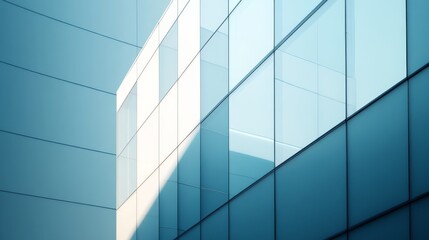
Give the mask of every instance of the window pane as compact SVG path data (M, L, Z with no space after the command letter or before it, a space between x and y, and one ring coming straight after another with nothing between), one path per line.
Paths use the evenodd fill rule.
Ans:
M159 124L160 130L160 162L161 162L176 148L177 144L177 84L175 84L160 104L160 126Z
M308 0L304 1L300 0L275 0L275 35L276 45L287 35L322 1L320 0Z
M276 172L276 183L277 237L281 239L326 239L330 236L346 229L346 150L346 136L345 125L331 132L331 133L279 168Z
M169 90L174 84L178 77L177 68L178 70L178 50L177 21L172 27L164 39L161 43L159 49L159 101L166 95Z
M425 0L407 0L407 24L408 30L407 28L408 58L408 74L412 73L421 67L425 64L429 62L429 49L428 45L429 41L429 28L426 26L429 21L429 15L427 14L429 10L429 2Z
M180 212L179 217L179 234L186 230L200 220L200 135L199 128L198 128L187 137L179 147L178 173L179 187L179 207L178 211Z
M176 237L178 233L177 230L177 216L178 212L177 203L178 198L177 191L178 193L177 174L177 151L174 151L162 164L160 167L160 189L159 198L160 212L159 210L160 218L160 239L172 239Z
M239 196L230 203L230 239L274 239L274 178L272 174Z
M134 136L122 152L117 158L116 163L116 205L117 207L121 206L124 201L136 190L137 183L136 170L137 159L136 152L136 138Z
M329 1L276 51L276 79L275 83L276 91L276 166L287 159L340 122L345 118L345 55L344 22L344 0Z
M230 25L230 55L229 90L233 89L248 73L252 69L273 49L273 0L243 0L229 17Z
M178 141L180 142L199 124L200 118L200 60L198 55L191 64L186 70L180 78L178 82L178 125Z
M137 100L137 89L135 84L134 86L126 98L124 102L120 108L117 113L116 134L117 136L116 153L119 154L124 150L124 148L135 134L137 129L137 124L136 120L137 118L136 114L137 108L136 110Z
M220 101L228 92L228 22L226 21L205 46L201 51L201 119L203 119Z
M178 239L183 240L196 240L200 239L200 227L201 226L197 225L187 232L182 236Z
M203 46L225 19L228 14L228 0L201 0L201 17L200 15L201 23L201 46Z
M149 63L141 74L138 80L137 85L138 96L137 97L137 127L140 127L154 109L159 103L159 51L156 51Z
M228 225L229 227L228 220L228 205L225 206L218 210L209 217L202 222L201 225L201 239L204 240L213 240L228 239Z
M407 200L408 196L408 142L407 85L404 84L387 95L374 104L357 115L348 122L348 162L349 204L349 221L351 226Z
M429 140L429 130L428 126L429 120L429 110L428 106L429 98L428 92L429 86L429 69L422 72L409 81L409 98L410 142L411 191L413 197L415 197L428 191L429 191L429 162L428 160L429 152L428 144Z
M391 0L386 7L386 2L382 0L351 0L347 2L347 64L348 82L347 87L348 105L347 114L350 115L365 105L406 76L406 51L405 0ZM382 11L384 17L379 17Z
M273 57L271 57L256 71L237 89L230 96L229 142L230 152L230 197L232 197L249 185L258 179L274 167L274 148L273 144L274 132L274 122L273 67Z
M158 169L137 189L137 235L138 239L159 239L159 178Z
M116 238L119 239L135 239L136 226L136 205L137 207L136 198L136 193L134 193L124 202L116 212Z
M427 197L415 203L411 206L411 213L412 233L413 239L418 240L424 240L429 239L429 231L428 227L429 217L429 198Z
M137 134L137 186L141 185L146 178L158 167L159 163L159 121L159 112L157 108L150 116L144 124L140 129Z
M201 125L201 216L204 217L218 207L228 200L228 99L227 99L208 116Z
M181 14L178 20L179 27L178 36L178 44L179 48L178 63L178 71L179 77L197 54L200 49L200 0L190 0Z
M349 234L349 240L359 240L363 239L368 240L391 239L405 240L409 239L409 218L408 207L405 207L380 219L363 226L354 231Z

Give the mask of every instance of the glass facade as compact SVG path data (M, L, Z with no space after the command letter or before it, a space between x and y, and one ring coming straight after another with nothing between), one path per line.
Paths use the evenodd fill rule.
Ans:
M428 5L419 0L370 1L346 0L303 1L257 0L226 1L210 0L172 0L148 42L159 37L157 46L142 49L150 58L141 53L135 63L147 62L135 79L128 78L118 92L120 108L117 113L122 125L118 127L118 158L117 179L118 213L129 211L128 205L136 204L129 220L117 221L117 231L129 231L133 239L402 239L428 236L423 225L428 222L426 213L429 186L426 175L428 167L427 139L429 135L425 127L429 110L427 106L428 72L424 56L417 50L428 46L421 39L418 30L424 20Z

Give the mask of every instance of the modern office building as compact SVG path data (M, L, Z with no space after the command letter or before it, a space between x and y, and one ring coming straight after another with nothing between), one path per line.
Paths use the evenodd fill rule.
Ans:
M429 110L429 2L422 0L172 0L117 91L117 239L429 239Z
M1 0L0 5L0 240L54 239L116 239L116 130L116 100L115 91L168 4L169 0L74 0L70 1L30 0Z
M117 239L429 239L429 129L426 125L429 121L429 27L429 3L424 0L308 0L172 0L117 92Z

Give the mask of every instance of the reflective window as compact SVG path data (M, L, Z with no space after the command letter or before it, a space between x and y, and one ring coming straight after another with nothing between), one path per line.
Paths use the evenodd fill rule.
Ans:
M151 115L144 124L138 132L137 135L137 186L141 185L142 182L158 167L159 163L159 122L158 124L159 116L158 107Z
M211 240L228 239L228 225L229 227L228 220L228 205L225 206L218 210L206 219L201 223L201 239L204 240Z
M273 49L273 0L243 0L229 17L230 37L230 45L229 52L230 56L229 89L232 89Z
M276 70L275 74L276 100L276 161L277 165L288 158L333 127L345 118L345 59L344 18L344 0L328 1L328 2L276 51Z
M177 69L178 59L178 50L177 21L172 27L166 36L162 41L159 48L159 101L166 95L169 90L174 84L178 77Z
M159 196L160 232L160 239L173 239L177 236L178 232L177 216L178 212L177 204L178 200L177 168L177 151L175 151L160 165L160 180L159 184L160 189Z
M428 226L429 218L429 198L427 197L423 199L418 201L411 206L411 224L412 224L411 228L413 239L418 240L424 240L429 239L429 230L427 226Z
M116 203L117 207L121 206L124 201L136 190L137 183L136 170L137 161L136 150L136 137L133 137L126 147L124 149L117 158L116 163Z
M204 120L201 125L201 216L204 217L220 206L228 200L228 116L228 98Z
M201 17L200 15L201 23L201 45L202 47L213 34L225 19L228 14L228 0L201 0Z
M160 140L160 152L159 159L161 163L173 150L177 145L177 84L175 84L160 104L160 124L159 122L160 134L159 138Z
M139 236L144 236L144 238L153 239L158 239L159 235L159 183L159 175L157 169L137 190L137 235L138 239L143 238Z
M274 165L274 148L273 144L274 132L274 99L273 84L274 80L273 71L273 57L271 57L259 68L235 91L230 96L229 102L230 106L229 117L229 126L230 170L229 174L230 197L232 197L272 169Z
M429 150L428 146L429 138L429 130L428 126L429 120L429 110L428 106L429 98L428 92L429 86L429 69L427 69L409 81L409 98L410 142L411 191L413 197L417 196L428 191L429 191L429 160L428 162Z
M228 22L225 22L204 47L201 51L200 58L201 56L201 119L203 119L220 101L228 92Z
M348 103L347 114L350 115L365 105L406 76L406 51L405 0L390 0L387 7L385 0L349 0L347 3L347 76L347 99ZM383 13L381 18L380 13Z
M159 103L159 51L156 51L149 63L141 74L138 80L137 85L137 89L138 93L137 98L137 126L140 127L154 109Z
M237 5L241 0L229 0L229 12L231 13Z
M368 240L391 239L398 239L404 240L409 239L409 218L408 207L405 207L366 225L354 231L349 234L349 240L359 240L363 239Z
M136 123L137 115L137 111L136 107L137 103L137 88L135 84L134 86L128 95L120 108L117 113L116 120L117 121L116 126L117 126L116 131L117 140L116 149L116 154L120 154L121 152L136 132L137 128L137 121Z
M200 132L198 127L182 142L178 149L179 156L178 163L178 169L179 197L178 201L179 221L179 234L186 230L200 220Z
M179 29L178 34L178 44L179 48L178 63L178 71L179 77L187 67L189 65L200 49L200 0L190 0L181 14L178 20Z
M304 1L300 0L275 0L275 40L277 44L286 36L317 6L322 0L308 0Z
M277 238L282 239L325 239L345 229L347 220L346 211L346 135L345 126L343 125L292 159L284 165L277 169L276 174L276 200Z
M274 239L274 178L272 173L269 177L267 177L239 196L230 203L230 239Z
M180 78L178 82L178 100L177 98L178 106L178 141L180 142L199 124L200 118L200 60L198 55L197 57L186 70Z
M407 200L408 196L408 140L407 85L405 84L390 93L368 108L351 119L348 123L348 152L349 222L351 226Z
M425 0L407 0L407 24L408 64L408 74L412 73L421 67L425 64L429 62L429 28L426 26L429 21L429 15L427 14L429 10L429 2Z

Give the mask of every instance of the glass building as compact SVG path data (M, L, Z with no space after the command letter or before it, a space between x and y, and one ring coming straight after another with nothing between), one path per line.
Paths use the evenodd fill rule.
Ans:
M117 91L116 234L119 239L429 239L429 210L429 93L429 1L419 0L172 0Z

